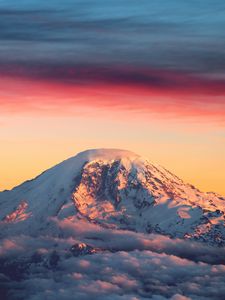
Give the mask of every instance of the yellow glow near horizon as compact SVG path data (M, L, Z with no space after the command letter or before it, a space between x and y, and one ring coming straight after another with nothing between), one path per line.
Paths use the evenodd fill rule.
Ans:
M225 159L224 160L225 146L224 140L217 128L195 133L195 125L187 127L183 125L172 124L170 120L158 120L154 119L140 122L139 118L133 122L126 120L118 120L107 118L107 115L95 113L92 117L66 117L14 116L5 116L0 128L1 138L1 152L0 163L1 167L0 178L0 190L8 189L36 176L43 171L68 158L75 155L81 151L92 148L117 148L131 150L165 167L185 181L190 183L204 191L214 191L225 195L224 179Z

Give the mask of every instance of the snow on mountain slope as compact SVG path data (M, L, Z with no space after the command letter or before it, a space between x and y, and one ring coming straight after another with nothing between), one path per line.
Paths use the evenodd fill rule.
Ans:
M85 151L65 161L46 171L33 180L26 182L10 191L0 192L0 215L2 235L10 230L21 232L27 232L36 235L43 231L51 230L51 217L62 219L77 216L110 228L127 229L140 232L153 232L180 238L195 239L213 244L224 245L225 241L224 219L225 215L225 199L213 193L203 193L189 184L185 183L165 169L148 161L129 151L112 149L98 149Z

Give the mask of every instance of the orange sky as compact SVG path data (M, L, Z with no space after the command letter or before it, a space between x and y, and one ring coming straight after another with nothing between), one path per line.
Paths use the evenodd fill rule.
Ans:
M220 82L206 84L200 80L198 81L185 75L178 76L177 80L183 88L148 86L129 83L103 82L98 81L93 84L77 85L48 80L43 80L26 77L13 77L1 75L0 86L0 128L1 150L0 162L1 166L0 177L0 190L10 188L37 175L44 170L80 151L90 148L99 148L103 147L128 149L145 156L169 169L184 180L193 184L205 191L214 191L225 195L225 105L224 100L225 92ZM162 74L166 78L172 74Z
M107 147L128 149L148 157L154 162L161 164L185 180L206 191L212 190L225 195L225 72L224 59L225 39L224 35L225 21L225 1L196 1L195 6L189 1L140 1L109 1L18 1L0 1L1 14L0 49L0 140L1 144L0 161L0 189L9 188L35 176L47 168L87 148Z

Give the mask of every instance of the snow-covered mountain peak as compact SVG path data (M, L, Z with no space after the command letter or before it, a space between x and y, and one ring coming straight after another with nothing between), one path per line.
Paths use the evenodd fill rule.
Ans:
M92 149L81 152L75 156L71 158L66 161L62 162L62 166L68 164L75 167L75 169L78 167L82 167L86 164L90 162L99 161L110 164L111 163L116 161L120 161L123 166L129 169L129 167L130 169L132 164L136 164L136 166L141 165L144 163L144 159L142 158L137 154L133 152L127 150L117 149L108 149L104 148L100 149Z
M133 230L143 232L155 232L176 237L204 240L211 243L225 243L224 221L225 199L213 193L203 193L191 185L185 183L179 178L162 167L151 163L131 151L112 149L96 149L82 152L46 171L34 179L26 182L10 191L0 193L0 218L3 230L11 228L18 231L27 231L37 234L41 231L49 229L51 218L66 219L76 216L109 227Z
M133 152L127 150L117 149L111 149L104 148L100 149L92 149L81 152L77 155L75 157L85 161L91 161L99 159L104 160L110 160L127 159L134 160L141 157L139 155Z

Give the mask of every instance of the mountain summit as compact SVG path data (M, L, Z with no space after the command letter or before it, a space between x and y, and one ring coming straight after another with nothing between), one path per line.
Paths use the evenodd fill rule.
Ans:
M192 185L186 184L180 179L162 167L152 163L136 154L130 151L113 149L98 149L84 151L46 171L34 179L26 182L9 191L0 192L0 216L2 233L11 231L20 233L25 232L36 235L42 232L51 230L51 218L66 219L72 220L75 216L108 228L124 229L147 233L158 233L169 236L202 241L212 244L225 245L225 239L224 221L225 215L225 198L213 193L202 193Z

